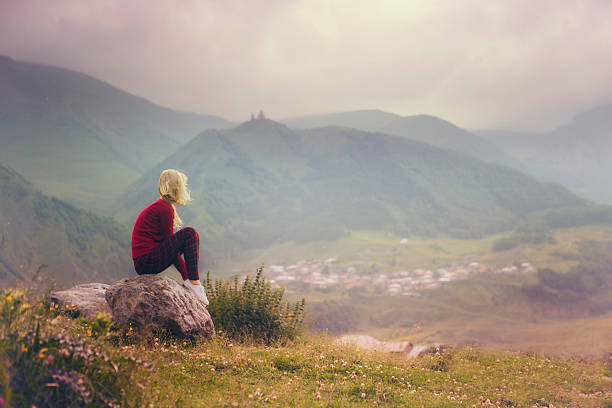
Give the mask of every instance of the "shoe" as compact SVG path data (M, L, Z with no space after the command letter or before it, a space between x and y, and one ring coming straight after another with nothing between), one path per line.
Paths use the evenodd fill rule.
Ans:
M185 280L183 284L185 287L189 288L194 291L197 296L205 305L209 304L204 287L201 285L192 284L190 280Z

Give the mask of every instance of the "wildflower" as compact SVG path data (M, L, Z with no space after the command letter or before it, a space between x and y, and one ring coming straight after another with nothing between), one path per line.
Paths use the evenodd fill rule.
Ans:
M25 346L26 345L22 343L21 346L21 352L27 352L28 350L29 349Z
M89 329L88 328L87 333L90 337L92 335L92 331L93 330Z
M29 309L30 305L29 303L25 303L24 305L23 303L23 309Z
M6 297L6 301L10 303L11 302L13 301L13 297L11 295L7 295Z
M38 356L41 360L42 359L46 356L42 353L39 353Z
M156 341L158 341L160 340L156 337L155 336L154 341L158 342Z
M186 346L187 344L187 342L185 341L183 341L183 345Z
M361 394L361 398L365 398L366 396L366 395L363 391Z
M59 306L60 305L56 304L53 306L57 309Z

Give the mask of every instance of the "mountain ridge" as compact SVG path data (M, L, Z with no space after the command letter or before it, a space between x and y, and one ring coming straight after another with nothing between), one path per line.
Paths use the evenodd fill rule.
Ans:
M612 164L609 159L612 155L612 104L604 104L577 114L570 122L550 131L541 133L497 131L493 130L480 132L480 135L486 138L520 162L522 169L542 180L561 183L589 199L603 203L612 203L612 186L607 175L612 171Z
M14 279L21 280L30 280L41 265L49 265L44 274L51 273L60 285L67 285L77 282L87 282L93 280L111 282L129 274L132 269L129 251L129 234L126 228L120 225L109 217L100 217L88 211L77 208L56 198L46 196L38 191L31 183L17 172L9 167L0 164L0 234L2 238L2 245L0 249L0 282L7 283Z
M150 167L205 129L213 127L229 127L231 123L215 116L173 111L131 94L93 77L78 72L46 65L20 62L6 57L0 60L0 156L0 160L16 169L45 193L100 211L112 206L112 198L124 185L123 180L134 180Z
M530 211L565 205L576 205L585 202L559 186L541 184L517 171L475 160L459 153L397 136L339 127L294 130L268 119L246 122L233 129L205 131L153 168L129 187L116 214L125 223L132 222L138 211L155 198L155 187L160 170L175 168L186 172L194 201L191 206L179 209L185 221L199 228L206 248L227 245L235 250L286 240L321 240L338 238L353 229L381 229L410 234L448 234L467 237L511 228L513 222Z
M341 112L322 115L314 115L283 120L290 127L301 129L333 125L343 126L365 131L385 133L404 137L439 147L453 150L477 159L516 167L516 163L491 142L456 125L439 117L423 114L404 116L376 109L361 110Z

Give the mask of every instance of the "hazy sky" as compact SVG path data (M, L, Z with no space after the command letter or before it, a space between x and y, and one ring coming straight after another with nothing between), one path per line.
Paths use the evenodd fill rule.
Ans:
M404 115L426 113L440 116L464 127L543 129L568 121L574 113L602 103L612 102L612 0L450 0L446 1L322 0L194 0L190 1L174 0L0 0L0 53L14 58L56 65L86 73L167 107L219 115L232 120L244 120L261 107L273 120L291 116L359 109L378 108Z

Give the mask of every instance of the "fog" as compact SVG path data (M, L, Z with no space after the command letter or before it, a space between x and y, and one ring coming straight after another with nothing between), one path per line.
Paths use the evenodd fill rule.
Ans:
M86 3L77 0L43 1L0 1L0 53L18 59L60 66L85 72L162 105L200 113L217 114L231 120L245 120L251 112L262 108L273 118L359 109L378 108L404 115L423 113L439 116L467 128L549 129L570 120L573 114L610 100L612 77L612 3L605 1L466 1L458 8L455 1L333 1L283 1L239 2L193 1L173 2L117 1Z

